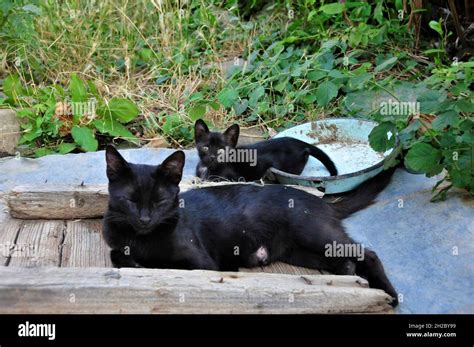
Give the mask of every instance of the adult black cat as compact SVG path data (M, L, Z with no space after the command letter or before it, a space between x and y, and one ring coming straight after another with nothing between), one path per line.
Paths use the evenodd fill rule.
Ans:
M337 170L331 159L319 148L294 138L286 137L268 140L245 146L237 146L240 128L236 123L222 133L216 132L210 132L204 121L198 119L195 124L195 140L200 160L196 169L196 176L204 179L217 181L222 180L238 181L239 180L252 181L261 179L270 167L292 174L301 174L310 156L314 157L324 164L332 177L338 174ZM234 153L234 161L228 158ZM242 158L238 158L238 154L242 154Z
M337 204L330 204L317 197L305 192L280 185L269 185L263 186L238 184L197 189L180 194L178 185L181 180L185 157L183 151L177 151L157 166L133 164L126 162L116 149L110 146L106 150L107 174L109 181L109 205L104 220L104 238L111 249L111 259L115 267L132 267L139 266L155 268L200 269L235 271L240 267L253 267L279 261L295 265L327 270L340 274L357 274L367 278L372 287L383 289L394 298L393 305L397 303L397 293L386 276L380 260L372 250L362 249L362 254L327 255L328 245L358 245L345 232L340 219L370 204L375 196L388 182L390 177L387 173L366 184L349 198Z

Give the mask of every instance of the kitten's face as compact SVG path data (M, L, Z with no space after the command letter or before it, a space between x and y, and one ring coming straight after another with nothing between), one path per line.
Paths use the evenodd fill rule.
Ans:
M196 145L201 162L206 166L210 168L215 167L218 163L218 157L220 152L225 150L226 147L231 148L235 148L237 144L239 135L239 126L235 124L230 127L223 133L214 132L210 132L206 124L201 120L197 120L195 124L195 139Z
M106 150L107 172L109 183L109 214L116 222L124 222L132 226L135 234L147 234L155 230L160 224L169 223L176 219L176 210L178 203L179 183L181 179L184 162L184 153L180 151L173 153L160 166L143 165L127 163L114 147L110 146Z

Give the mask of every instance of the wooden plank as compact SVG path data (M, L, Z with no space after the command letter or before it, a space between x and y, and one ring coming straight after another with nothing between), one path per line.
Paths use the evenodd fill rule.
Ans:
M12 252L9 266L35 267L36 266L58 266L60 262L61 245L63 240L63 233L65 226L63 221L24 221L15 244L15 248Z
M19 232L24 221L6 218L0 222L0 266L6 266L10 263L12 253L14 252L16 240L18 236Z
M10 213L12 217L23 219L68 219L97 218L103 216L107 208L108 194L107 185L64 185L42 184L44 185L24 186L19 186L15 188L7 194L6 198ZM243 183L221 182L217 183L209 182L204 182L199 184L183 183L179 186L182 192L192 189L197 189L212 186L216 186L234 184L257 184L255 183ZM323 193L315 188L299 186L288 186L302 190L322 198Z
M112 267L109 254L109 249L102 237L102 225L101 220L80 220L78 221L68 221L67 223L64 241L62 247L61 267Z
M192 313L213 314L234 313L382 313L391 312L389 296L381 290L368 288L365 280L355 276L310 275L303 276L256 273L172 270L147 269L69 268L56 268L46 267L34 269L24 268L0 267L0 313L21 313L25 314L48 313L159 313L181 314Z
M34 186L23 186L14 188L6 197L11 217L25 219L67 219L94 218L102 216L106 209L108 197L107 189L106 185L96 186L51 185L46 184Z
M287 274L298 275L309 275L322 274L319 270L295 266L291 265L281 262L276 262L266 266L262 267L248 268L240 268L239 271L245 272L262 273L260 272L267 273Z

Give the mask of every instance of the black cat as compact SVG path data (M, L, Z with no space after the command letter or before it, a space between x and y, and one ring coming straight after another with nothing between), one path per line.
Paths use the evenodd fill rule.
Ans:
M109 205L104 220L104 238L111 249L111 259L115 267L132 267L139 266L155 268L202 269L225 271L237 271L239 267L253 267L279 261L299 266L327 270L340 274L357 274L367 278L372 287L383 289L394 298L392 304L397 305L397 293L386 276L380 260L373 251L366 249L359 255L327 256L328 245L358 245L345 233L341 219L370 204L379 191L389 182L390 175L386 173L365 183L351 197L336 204L330 204L308 193L281 185L231 185L210 187L193 190L180 194L178 185L181 179L185 158L183 151L177 151L157 166L133 164L125 161L115 148L109 146L106 150L107 174L109 181Z
M294 138L286 137L268 140L245 146L237 146L239 134L239 126L235 124L222 133L216 132L210 132L204 121L198 119L195 124L195 140L200 160L196 169L196 175L202 179L218 181L223 180L237 181L241 180L252 181L261 179L270 167L289 173L299 175L303 170L310 155L325 165L332 177L338 174L336 167L330 158L319 148ZM236 161L229 158L233 151ZM241 153L241 158L236 157Z

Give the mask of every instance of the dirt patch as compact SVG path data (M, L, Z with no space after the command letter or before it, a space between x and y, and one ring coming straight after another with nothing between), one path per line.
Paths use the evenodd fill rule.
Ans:
M311 123L311 131L307 133L307 136L315 140L314 145L323 144L331 144L335 143L345 146L353 144L359 144L364 142L355 140L346 136L343 136L339 130L338 126L336 124L318 123Z

